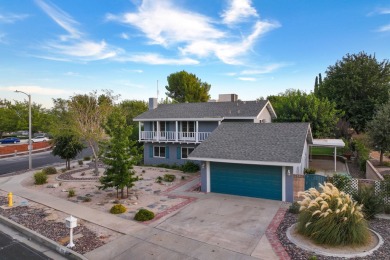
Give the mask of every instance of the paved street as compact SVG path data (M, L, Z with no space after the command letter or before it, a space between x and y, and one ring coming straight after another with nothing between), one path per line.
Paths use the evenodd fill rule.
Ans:
M4 225L0 224L0 259L15 260L24 259L33 260L56 259L61 260L66 258L59 254L49 249L30 240L19 232L12 229Z
M11 157L0 159L0 175L4 174L28 169L28 155L21 156ZM62 163L66 161L58 157L51 154L51 151L50 151L35 154L33 154L32 157L33 168L41 167L57 163ZM86 148L78 155L77 159L81 159L85 156L90 156L92 153L90 148Z

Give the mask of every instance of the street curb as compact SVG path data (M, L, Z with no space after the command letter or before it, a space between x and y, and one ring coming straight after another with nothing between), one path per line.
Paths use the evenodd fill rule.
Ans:
M35 241L46 246L47 247L61 254L70 259L83 260L88 260L87 258L80 254L63 246L60 245L54 241L47 238L38 233L23 226L11 220L0 215L0 222L5 225L18 231Z

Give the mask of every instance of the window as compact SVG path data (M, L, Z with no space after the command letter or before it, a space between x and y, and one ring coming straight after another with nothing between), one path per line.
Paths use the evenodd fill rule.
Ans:
M182 147L181 152L181 158L184 159L188 158L188 155L195 149L191 147Z
M182 137L185 138L195 138L195 122L193 121L185 121L181 122L181 127Z
M166 147L164 146L154 146L154 152L153 157L164 158L166 157Z

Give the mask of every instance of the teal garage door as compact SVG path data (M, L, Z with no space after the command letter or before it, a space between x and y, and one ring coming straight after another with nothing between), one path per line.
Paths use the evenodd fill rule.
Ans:
M268 166L252 165L238 164L222 163L210 162L210 186L211 192L228 194L277 200L282 200L282 167L278 166Z

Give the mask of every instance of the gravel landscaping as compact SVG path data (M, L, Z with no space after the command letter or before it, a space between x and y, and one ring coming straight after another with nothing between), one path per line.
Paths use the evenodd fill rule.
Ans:
M286 251L292 259L297 260L306 260L313 256L316 256L318 260L327 259L343 259L345 258L329 257L321 256L301 249L294 244L290 242L286 235L287 229L295 223L297 222L297 215L292 213L286 212L285 216L278 228L277 232L278 238ZM370 256L357 258L351 258L360 260L367 259L390 259L390 220L380 219L375 219L369 222L370 228L377 232L383 237L384 243L381 247Z
M35 203L28 202L27 206L16 206L12 208L0 208L0 215L12 220L17 223L46 237L64 246L66 246L69 242L69 229L66 227L64 222L65 214L39 205L35 205ZM75 246L71 249L81 254L89 252L120 236L120 235L112 231L104 230L100 227L96 227L96 232L92 231L83 220L79 220L78 225L74 230L74 240ZM9 204L6 196L0 196L0 206L5 206ZM54 220L49 220L51 218Z

